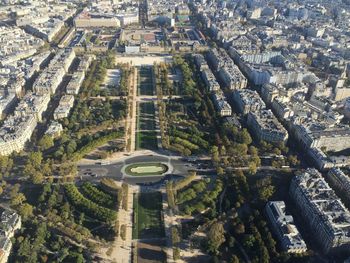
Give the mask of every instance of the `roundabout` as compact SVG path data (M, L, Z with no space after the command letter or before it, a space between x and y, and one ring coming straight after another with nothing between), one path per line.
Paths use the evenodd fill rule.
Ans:
M164 175L169 171L169 167L166 164L158 162L150 163L146 162L144 163L133 163L125 166L123 170L124 170L125 175L130 176L139 176L137 177L146 176L160 176Z
M78 163L78 175L82 180L95 181L99 181L103 177L113 178L118 181L122 181L134 185L141 184L154 183L162 180L168 176L173 175L181 175L179 176L187 175L192 168L190 163L184 161L181 157L165 155L150 151L143 151L145 152L136 153L130 156L119 157L114 160L110 160L110 162L103 164L99 161L94 160L89 163ZM135 175L130 172L126 172L126 168L135 168ZM159 164L163 167L162 172L158 166ZM154 164L156 164L157 168L153 169Z

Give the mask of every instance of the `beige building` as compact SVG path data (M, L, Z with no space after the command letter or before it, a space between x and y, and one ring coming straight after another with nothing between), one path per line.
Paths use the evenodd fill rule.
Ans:
M119 19L116 17L97 15L91 14L86 11L84 11L76 17L74 21L76 28L83 28L104 27L120 27L121 23Z
M14 152L18 152L24 149L26 142L30 140L32 134L37 124L36 116L32 115L28 115L24 117L18 117L12 116L6 119L3 125L0 129L0 155L9 155Z
M61 99L58 106L54 112L54 114L53 115L55 120L61 119L67 117L68 117L70 110L73 107L74 103L74 96L72 95L64 95Z

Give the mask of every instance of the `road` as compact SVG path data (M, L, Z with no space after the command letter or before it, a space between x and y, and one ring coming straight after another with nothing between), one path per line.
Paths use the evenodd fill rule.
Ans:
M83 180L95 181L99 181L101 177L105 177L112 178L118 181L123 181L133 185L152 182L156 182L162 179L162 176L152 176L132 177L123 175L122 168L126 165L134 163L147 162L159 162L168 163L172 170L171 174L185 176L190 172L188 171L196 168L189 163L184 161L180 156L173 156L161 155L153 153L146 155L139 155L127 157L123 158L125 159L114 161L116 162L111 161L110 164L103 165L94 163L82 163L78 165L78 176ZM92 176L88 173L96 174L96 176Z

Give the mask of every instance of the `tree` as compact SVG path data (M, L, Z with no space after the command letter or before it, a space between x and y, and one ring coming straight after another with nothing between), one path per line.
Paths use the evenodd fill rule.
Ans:
M208 233L208 251L215 254L218 254L218 250L221 245L225 242L225 237L224 235L225 231L222 223L220 222L216 222L212 224Z
M266 201L274 194L275 190L274 186L270 185L266 186L265 186L259 189L259 199L265 202Z
M5 177L9 175L11 170L13 167L13 161L10 157L6 156L0 156L0 167L1 175L2 173Z
M235 255L233 255L230 262L233 263L240 263L240 262L239 258Z
M42 150L46 150L52 147L53 145L54 147L54 142L52 137L48 135L44 135L40 140L38 144L39 146Z
M240 138L239 138L241 143L246 144L248 145L252 143L252 139L247 129L244 128L241 132L240 134Z
M42 173L39 171L35 171L30 177L33 184L40 184L44 181L44 177Z
M42 153L39 151L35 152L33 152L29 153L27 161L27 164L31 164L36 168L40 166L43 159Z
M67 154L71 154L74 153L77 147L77 145L75 141L74 140L70 140L66 147L66 152Z
M64 219L68 219L68 218L70 214L70 207L68 202L64 202L66 203L61 207L61 217Z
M300 163L296 155L289 155L288 158L289 164L292 166L300 165L298 164Z
M256 174L257 171L257 167L255 162L250 162L249 165L249 173L252 174Z
M225 171L221 166L218 166L216 170L216 171L219 176L224 175Z
M25 220L30 217L33 216L33 206L27 203L24 203L20 205L18 209L19 213L21 216L23 220Z
M240 235L240 234L244 234L245 232L245 227L243 223L237 223L239 224L235 225L234 230L235 234Z
M279 148L275 147L273 150L273 153L276 155L281 155L281 150Z
M12 188L9 194L11 201L10 201L12 206L16 206L20 204L26 200L25 196L21 193L19 192L20 186L19 184L15 184Z
M244 239L243 245L248 248L250 248L254 247L254 242L255 244L256 240L254 236L254 235L249 234L251 235L246 235Z
M220 159L219 158L219 150L217 146L212 146L212 147L210 151L210 152L212 156L212 161L216 163L218 163Z
M20 186L19 184L15 184L11 189L9 194L10 198L11 199L15 197L19 192Z
M21 205L25 200L26 202L26 198L23 193L18 193L12 197L11 200L11 206L16 206Z
M19 245L18 251L18 255L21 257L25 257L31 253L31 246L29 237L26 237Z
M250 146L249 149L249 153L254 156L257 156L258 155L258 151L256 147L252 146Z
M259 255L260 261L258 262L264 263L268 263L270 262L270 258L269 253L266 247L264 246L262 246L260 250L260 257Z
M225 156L226 154L226 149L224 145L223 144L220 148L220 154L221 156Z

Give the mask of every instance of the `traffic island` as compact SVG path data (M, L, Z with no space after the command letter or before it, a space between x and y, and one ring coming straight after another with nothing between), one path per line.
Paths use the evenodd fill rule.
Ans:
M169 168L166 164L162 163L135 163L133 164L127 165L124 169L124 173L129 176L155 176L159 175L159 176L163 175L168 172Z

